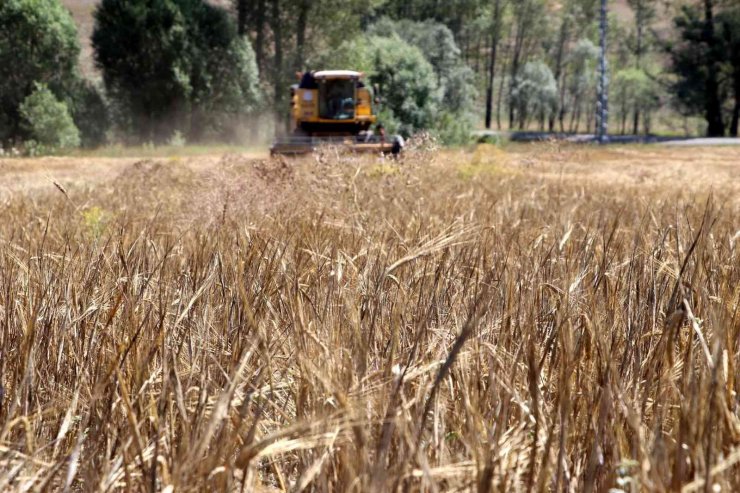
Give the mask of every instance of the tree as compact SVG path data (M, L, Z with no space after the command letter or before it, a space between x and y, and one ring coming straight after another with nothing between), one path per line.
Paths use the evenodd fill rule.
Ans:
M640 71L643 67L643 59L648 50L648 44L646 38L646 31L654 20L656 15L656 11L655 0L629 0L629 4L633 11L635 20L635 27L633 51L635 59L634 68ZM633 134L638 134L640 115L640 106L635 105L633 111Z
M513 3L513 21L516 28L511 32L514 36L510 66L509 87L509 97L510 103L513 99L513 93L521 65L526 59L528 54L527 52L532 42L531 33L534 32L542 33L546 28L542 22L544 11L544 4L543 0L522 0ZM515 109L514 105L510 104L509 111L509 123L510 127L514 127Z
M457 45L450 29L439 23L432 21L417 22L408 20L394 21L388 18L383 18L368 29L368 34L384 37L399 37L411 45L419 48L426 59L432 66L436 75L437 84L443 93L442 105L448 110L453 112L466 113L472 111L477 94L474 82L474 75L471 69L465 65L461 57L461 51Z
M704 62L706 55L706 46L701 42L703 26L698 9L687 5L682 10L680 15L673 20L680 37L678 41L667 46L671 57L671 68L677 77L672 87L672 91L680 104L684 114L694 114L703 112L706 105L704 91L706 75L706 69Z
M707 70L707 75L705 83L706 99L706 117L708 124L707 134L711 137L719 137L724 136L724 125L722 117L721 102L719 91L719 59L721 56L721 48L716 36L715 30L714 11L714 0L704 0L704 17L703 42L707 45L708 51L708 56L706 60Z
M420 50L433 69L437 88L442 100L433 102L437 109L432 125L423 127L433 131L443 143L452 144L463 143L468 140L474 123L473 116L477 94L474 73L462 60L461 51L455 42L453 34L446 26L434 21L417 22L408 20L394 21L388 18L383 18L369 28L367 33L388 39L401 39Z
M519 128L523 129L527 128L530 118L535 117L539 122L541 131L545 129L545 120L556 111L558 94L556 82L552 72L544 62L540 61L526 63L514 84L511 104L518 116Z
M216 135L221 136L236 119L254 109L258 101L258 77L254 54L247 40L238 36L236 26L225 10L210 5L201 0L103 0L96 10L93 43L97 63L102 72L105 85L119 118L119 124L126 128L140 141L166 141L178 130L193 140L199 140Z
M645 126L645 133L649 132L650 113L658 107L660 102L656 83L642 69L628 68L617 72L613 79L612 88L617 115L621 123L621 134L626 133L627 120L636 107L641 109L643 122ZM633 133L637 134L639 129L633 128Z
M732 87L731 91L734 96L734 104L731 115L731 120L729 132L733 137L738 137L738 129L740 122L740 6L722 12L717 18L719 37L723 45L722 53L727 54L726 65L727 65L726 72L731 74L729 78Z
M118 0L103 0L95 12L95 26L92 38L98 68L102 71L106 89L113 100L123 121L118 122L142 141L167 140L173 131L176 111L183 111L192 89L189 75L190 49L186 22L178 2L174 0L155 2L140 0L125 2Z
M570 74L568 89L570 102L571 120L568 130L577 132L579 128L582 109L585 103L588 112L592 106L594 99L589 97L595 91L595 70L596 64L600 51L589 39L580 39L572 50L568 59L568 63Z
M19 106L19 112L22 118L23 125L31 139L44 148L51 150L78 147L80 143L79 132L65 103L58 100L46 86L41 84L36 84L35 89Z
M712 137L723 136L725 132L724 121L722 115L722 96L719 76L723 60L726 56L721 39L716 35L713 5L712 1L705 1L703 13L694 5L686 5L681 10L681 14L673 20L680 37L677 42L669 46L673 72L678 76L673 88L677 98L682 105L686 113L703 113L707 123L707 135Z
M0 141L24 138L19 106L36 88L35 83L45 84L58 98L67 98L78 79L77 62L80 50L75 25L70 15L57 0L1 0L0 5Z
M73 95L69 103L72 116L80 134L80 146L88 148L99 147L107 142L108 132L111 126L111 119L108 105L99 86L89 81L80 80L73 91Z
M502 0L493 0L493 15L491 32L490 51L490 55L487 64L488 71L487 75L486 86L485 128L491 129L493 107L493 95L495 68L496 67L498 46L500 41L502 20Z

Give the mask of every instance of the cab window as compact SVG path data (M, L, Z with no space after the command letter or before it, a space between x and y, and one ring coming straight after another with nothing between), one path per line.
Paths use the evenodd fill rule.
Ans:
M348 79L337 79L333 80L322 80L319 85L319 106L321 118L336 120L346 120L353 119L355 115L355 91L356 81Z

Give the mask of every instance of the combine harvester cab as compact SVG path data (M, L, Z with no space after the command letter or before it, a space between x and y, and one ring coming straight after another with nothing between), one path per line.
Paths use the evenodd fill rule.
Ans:
M363 73L345 70L326 71L299 73L300 83L291 87L291 133L276 140L271 147L271 155L296 155L314 152L321 145L336 145L351 152L399 154L403 147L403 139L399 136L387 137L381 126L377 125L377 117L373 110L373 101L371 92L362 81Z

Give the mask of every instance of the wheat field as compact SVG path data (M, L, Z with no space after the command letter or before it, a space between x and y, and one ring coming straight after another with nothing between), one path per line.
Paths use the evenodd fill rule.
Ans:
M285 160L228 155L211 158L131 159L102 164L95 160L6 160L0 164L0 491L311 491L315 492L570 491L740 491L740 412L738 362L740 347L740 201L737 164L732 150L665 151L657 148L609 150L542 145L504 151L483 145L475 151L438 152L420 145L398 161L341 155L331 148L305 159Z

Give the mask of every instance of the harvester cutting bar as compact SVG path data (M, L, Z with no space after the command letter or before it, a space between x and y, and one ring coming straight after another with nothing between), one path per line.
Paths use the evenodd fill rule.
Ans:
M378 137L374 136L370 137L364 136L300 136L295 135L276 139L270 149L271 155L295 155L308 154L316 151L319 147L326 146L334 146L339 147L350 152L363 153L382 153L397 154L400 150L400 146L398 140L394 138L390 141L381 141Z

